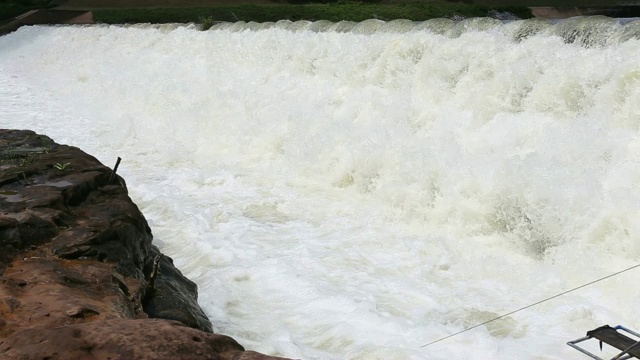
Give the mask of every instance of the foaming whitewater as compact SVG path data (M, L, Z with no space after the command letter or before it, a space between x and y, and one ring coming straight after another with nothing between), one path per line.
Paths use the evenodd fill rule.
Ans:
M429 346L422 345L635 264L640 260L640 57L638 23L586 17L556 24L532 20L503 23L485 18L457 22L441 19L421 23L368 21L361 23L297 22L220 24L205 32L193 25L60 27L26 27L0 39L0 122L2 128L32 129L89 152L109 166L121 155L120 173L127 181L131 196L149 220L156 242L200 288L200 302L219 332L232 336L249 349L275 355L314 359L556 359L581 356L564 344L596 326L622 323L639 330L637 271L614 277Z

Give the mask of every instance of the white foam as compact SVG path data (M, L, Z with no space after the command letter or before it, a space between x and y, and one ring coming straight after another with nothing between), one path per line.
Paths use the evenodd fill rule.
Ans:
M26 27L0 40L0 127L29 128L85 150L110 166L121 155L120 173L127 181L132 196L150 222L157 243L200 288L200 302L219 332L233 336L249 349L277 355L310 359L450 359L563 358L579 355L563 344L606 322L640 328L635 303L640 291L633 286L633 272L567 295L430 346L424 344L631 265L640 260L640 137L640 64L637 60L638 41L627 35L622 42L567 42L544 26L499 25L491 21L470 21L446 31L443 20L408 31L406 22L395 22L392 31L371 20L366 24L276 24L268 29L217 26L217 30L200 32L193 27Z

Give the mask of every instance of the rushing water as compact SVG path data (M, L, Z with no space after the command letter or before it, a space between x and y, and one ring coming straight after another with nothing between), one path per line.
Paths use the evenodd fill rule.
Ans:
M0 127L34 130L90 152L110 167L121 156L120 174L127 180L131 196L149 220L156 242L199 287L201 304L219 332L232 336L249 349L276 355L309 359L556 359L581 356L564 344L598 325L622 323L639 330L637 269L423 348L424 344L640 262L640 24L603 18L586 18L553 24L536 20L502 23L489 19L472 19L456 23L442 19L421 23L368 21L361 23L297 22L220 24L203 33L194 26L26 27L0 39Z

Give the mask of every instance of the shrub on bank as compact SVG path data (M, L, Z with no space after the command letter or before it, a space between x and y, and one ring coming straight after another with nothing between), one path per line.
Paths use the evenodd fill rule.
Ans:
M385 5L369 3L342 2L323 4L289 5L255 5L223 6L199 8L102 9L93 11L94 18L97 22L110 24L127 23L197 23L204 19L211 21L223 21L234 22L238 21L273 22L281 20L289 20L293 21L304 20L314 21L318 20L341 21L361 21L374 18L383 20L404 19L418 21L436 18L459 16L468 17L478 17L487 16L488 12L493 9L499 12L508 11L515 14L521 18L528 18L532 16L528 8L508 7L492 7L479 5L456 3L416 2L394 5Z

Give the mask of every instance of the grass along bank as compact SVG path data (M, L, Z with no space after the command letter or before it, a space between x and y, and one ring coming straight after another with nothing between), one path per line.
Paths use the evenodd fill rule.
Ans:
M474 3L492 6L503 6L534 7L553 7L557 8L578 7L602 7L625 6L631 5L636 2L632 0L475 0Z
M465 0L456 2L444 0L362 0L358 1L346 0L0 0L0 23L32 9L48 8L58 4L63 8L70 8L92 10L96 22L110 24L133 23L194 23L226 21L231 22L241 21L274 22L281 20L296 20L362 21L368 19L378 19L382 20L405 19L417 21L446 17L484 17L492 10L500 12L510 12L521 18L531 18L530 6L549 6L562 7L585 6L612 6L625 4L628 0Z
M525 7L496 7L481 5L432 1L434 2L420 2L416 1L396 4L380 4L345 2L326 4L315 4L293 5L289 4L267 5L257 5L249 4L234 6L229 5L206 7L168 8L110 9L93 9L94 18L96 22L109 24L132 23L198 23L205 19L212 21L223 21L234 22L238 21L273 22L281 20L289 20L293 21L304 20L354 21L358 22L368 19L378 19L382 20L405 19L418 21L436 18L459 16L468 17L479 17L486 16L491 10L511 12L521 18L531 18L531 12Z

